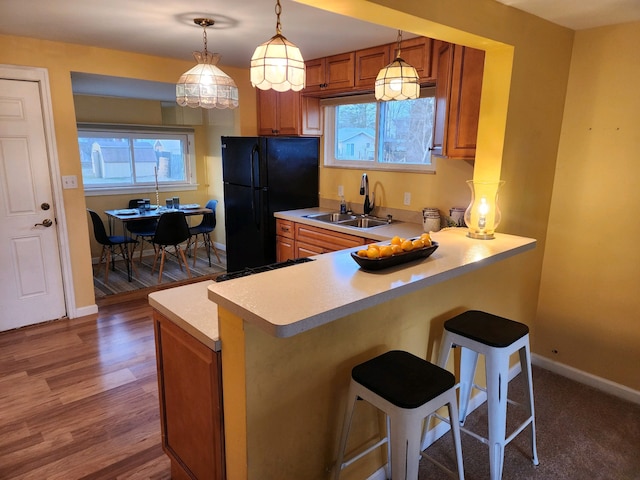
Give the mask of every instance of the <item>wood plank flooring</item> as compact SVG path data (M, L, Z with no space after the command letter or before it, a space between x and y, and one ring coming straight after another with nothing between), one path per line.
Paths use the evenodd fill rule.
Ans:
M0 334L0 480L84 479L150 479L157 480L170 479L170 462L161 449L161 442L152 312L146 298L100 306L100 314L79 319L56 321Z

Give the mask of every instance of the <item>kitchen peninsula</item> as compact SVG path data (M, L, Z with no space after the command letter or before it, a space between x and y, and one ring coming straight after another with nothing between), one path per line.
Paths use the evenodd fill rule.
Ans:
M229 281L209 284L208 297L217 305L221 346L226 468L227 479L294 479L317 480L331 478L337 439L343 417L345 396L351 368L358 363L392 348L403 349L432 360L437 352L443 321L467 308L483 308L487 289L502 289L507 303L510 269L499 264L523 261L524 253L535 248L536 240L499 233L494 240L474 240L466 237L466 229L450 229L432 234L439 247L431 257L377 272L363 272L350 256L351 249L315 256L314 261ZM354 428L353 438L365 443L376 435L378 423L376 412L361 410ZM344 478L368 478L384 463L382 455L355 463L344 472ZM455 287L460 281L466 286L463 291L475 293L461 297ZM393 224L375 230L388 232L390 238L394 229Z

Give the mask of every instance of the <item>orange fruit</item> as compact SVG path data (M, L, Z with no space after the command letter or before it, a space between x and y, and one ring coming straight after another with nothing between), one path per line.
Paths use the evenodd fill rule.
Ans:
M401 240L399 236L395 236L391 239L390 244L393 245L401 245Z
M402 253L402 247L399 245L392 245L391 247L394 255L395 254Z
M356 252L359 257L367 258L368 256L367 254L367 250L360 250Z
M412 241L413 247L415 249L419 249L424 247L425 245L423 240L419 238Z
M409 251L413 250L414 247L412 241L410 240L406 240L402 242L401 247L403 251Z
M369 248L367 251L367 257L371 259L375 259L380 257L380 252L378 248Z
M384 258L385 257L390 257L393 253L392 247L390 246L383 246L379 248L380 252L380 256Z

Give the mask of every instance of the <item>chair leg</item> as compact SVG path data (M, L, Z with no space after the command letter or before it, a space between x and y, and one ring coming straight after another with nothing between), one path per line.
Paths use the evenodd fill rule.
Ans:
M352 386L350 384L348 396L348 403L343 423L342 431L339 443L338 452L335 468L335 480L339 480L345 453L346 445L351 425L355 405L357 398L357 396Z
M464 423L468 414L468 407L474 383L474 379L478 358L478 353L465 347L461 347L460 362L460 379L459 414L460 424L464 425Z
M164 266L166 253L165 248L164 246L160 246L159 248L161 251L161 259L160 263L158 279L158 283L161 283L163 270Z
M192 278L190 270L188 266L188 264L184 251L178 246L177 248L181 257L183 261L187 272L188 278Z
M531 449L532 461L534 465L539 465L537 453L536 439L535 416L533 391L533 387L531 366L530 351L528 343L524 347L520 349L519 354L522 372L525 376L527 395L527 410L531 420Z
M213 251L219 263L221 261L216 248L212 240L211 241L210 233L206 233L207 239L207 244L209 249L208 251L209 261L209 265L211 268L210 254L210 250L213 249Z
M159 246L154 244L154 259L151 273L153 274L155 270L157 262L158 257L161 252L162 247Z
M193 255L192 253L193 259L193 266L195 269L196 263L197 252L198 242L198 234L196 234L195 237L193 244ZM189 245L188 243L186 250L187 249L188 252ZM191 238L190 241L191 243Z

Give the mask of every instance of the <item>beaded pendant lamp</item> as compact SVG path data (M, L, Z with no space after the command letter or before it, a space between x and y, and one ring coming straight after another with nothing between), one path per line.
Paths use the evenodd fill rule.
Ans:
M303 89L305 85L306 76L304 60L297 46L290 42L282 35L280 19L281 9L280 1L277 0L275 10L277 18L276 29L276 35L266 42L257 47L251 59L250 70L250 78L253 86L262 90L272 89L279 92L283 92L288 90L299 91Z
M208 109L214 108L223 109L238 107L238 89L233 79L216 66L221 56L207 51L207 40L206 27L214 25L214 20L206 18L196 18L193 23L203 27L204 52L192 52L198 64L183 74L176 84L176 101L178 105L195 108L200 107Z
M414 67L405 62L400 55L400 46L402 39L402 34L399 29L397 41L397 55L394 61L382 69L381 69L376 78L375 85L375 96L376 100L386 101L395 100L416 99L419 97L420 89L419 77Z

